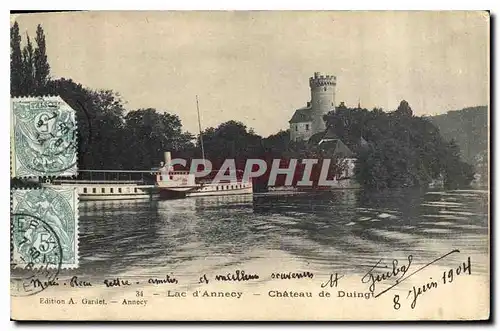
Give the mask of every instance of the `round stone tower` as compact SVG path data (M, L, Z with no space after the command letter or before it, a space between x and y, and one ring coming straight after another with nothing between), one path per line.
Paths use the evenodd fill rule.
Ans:
M322 75L318 72L315 72L313 77L310 77L309 82L311 93L311 112L312 122L311 126L312 134L324 131L326 128L325 123L322 117L330 111L335 109L335 97L336 77L331 75Z

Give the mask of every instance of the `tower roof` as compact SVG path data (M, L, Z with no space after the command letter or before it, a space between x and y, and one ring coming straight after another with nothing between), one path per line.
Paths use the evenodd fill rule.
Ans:
M293 123L312 122L311 109L310 107L302 107L304 108L297 109L292 117L289 122L289 123Z
M309 77L309 84L311 88L314 88L321 87L329 85L334 86L336 85L336 76L330 75L323 75L319 72L315 72L313 77Z

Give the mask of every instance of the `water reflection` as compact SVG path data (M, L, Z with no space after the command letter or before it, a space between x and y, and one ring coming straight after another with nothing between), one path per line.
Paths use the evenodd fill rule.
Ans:
M359 271L361 266L368 266L381 257L403 257L409 253L430 260L457 248L467 254L475 256L480 264L475 270L486 273L488 241L488 193L479 191L425 192L409 190L369 193L361 191L346 190L333 192L284 195L205 197L153 202L81 202L80 207L80 272L91 274L159 274L179 268L195 273L201 268L216 269L221 266L240 265L258 260L262 263L274 263L269 257L277 252L289 257L291 265L300 261L307 261L312 269L322 271L338 268ZM441 263L455 263L452 259Z

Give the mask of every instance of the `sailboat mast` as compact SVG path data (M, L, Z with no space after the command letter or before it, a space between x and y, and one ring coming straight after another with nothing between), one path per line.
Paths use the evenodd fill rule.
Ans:
M199 104L198 97L196 94L196 101L198 120L199 128L200 140L202 156L203 161L205 161L205 155L203 141L202 133L202 129L200 117Z

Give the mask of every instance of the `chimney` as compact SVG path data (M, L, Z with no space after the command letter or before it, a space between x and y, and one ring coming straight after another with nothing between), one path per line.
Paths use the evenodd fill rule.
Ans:
M167 167L170 166L172 160L171 156L171 152L164 152L164 160L165 164Z

